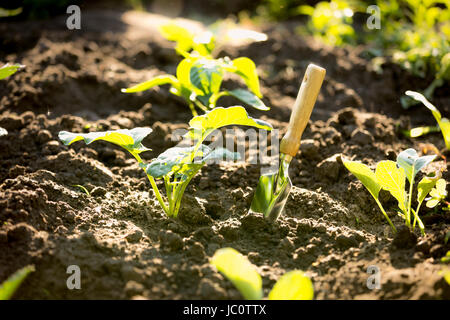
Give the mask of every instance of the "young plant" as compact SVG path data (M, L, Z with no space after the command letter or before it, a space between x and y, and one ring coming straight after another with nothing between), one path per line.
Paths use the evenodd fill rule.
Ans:
M259 80L254 62L250 59L245 57L240 57L232 60L227 57L216 59L200 56L189 55L178 64L176 72L176 77L172 75L159 75L149 80L126 89L121 90L125 93L133 93L147 90L155 86L159 86L167 84L171 85L170 92L175 95L182 97L187 103L193 115L197 115L196 107L204 112L215 109L218 99L224 96L231 96L250 106L260 110L270 110L261 100L262 95L260 91ZM238 75L246 84L250 91L245 89L221 90L222 81L226 72L230 72Z
M9 300L13 295L21 284L30 273L35 271L35 270L34 266L30 265L23 268L17 271L7 279L7 280L0 284L0 300Z
M420 127L414 128L406 132L406 135L410 137L417 137L421 136L430 132L434 132L441 131L445 142L446 148L450 150L450 123L449 119L442 117L438 109L426 99L424 95L414 91L406 91L405 94L417 101L421 102L430 110L437 122L438 127Z
M187 147L171 147L147 164L138 156L142 152L150 150L142 145L142 140L153 130L149 128L137 128L130 130L126 129L102 132L94 132L83 134L61 131L58 136L65 146L82 139L87 144L100 140L108 141L122 147L132 154L146 174L154 191L159 204L169 217L177 217L184 192L190 181L201 168L209 161L227 159L236 159L238 154L223 148L212 149L203 143L208 136L215 130L228 125L243 125L268 130L272 129L271 125L263 121L249 117L244 108L239 106L225 108L217 108L203 115L194 117L189 123L190 129L185 136L185 141L194 145ZM156 179L163 179L166 193L165 200L156 184Z
M235 285L245 299L250 300L259 300L263 298L262 281L260 276L256 270L255 266L250 263L246 257L245 257L236 250L232 248L223 248L216 251L210 262L227 278ZM314 295L314 290L313 285L309 277L305 275L302 271L294 270L284 274L277 282L272 289L267 298L270 300L312 300Z
M395 233L396 229L391 221L379 200L379 193L381 189L387 190L398 202L399 215L405 220L405 224L410 230L414 230L417 222L422 233L424 234L424 226L419 216L419 212L421 205L425 198L436 184L439 178L425 177L420 180L417 186L417 205L416 209L412 208L413 188L417 173L433 161L436 156L425 156L419 157L417 153L414 149L408 149L397 155L397 162L386 160L378 163L374 172L367 166L359 162L343 159L344 166L361 181L373 197L385 217ZM409 191L406 190L406 178L409 182ZM412 216L414 216L413 222L410 221Z
M158 28L163 37L170 41L174 41L176 44L175 49L177 53L184 57L191 55L198 55L209 58L214 57L214 52L232 42L233 45L251 42L258 42L267 40L266 34L243 28L237 24L231 19L223 19L207 27L207 30L192 30L183 26L183 24L175 20L162 25Z

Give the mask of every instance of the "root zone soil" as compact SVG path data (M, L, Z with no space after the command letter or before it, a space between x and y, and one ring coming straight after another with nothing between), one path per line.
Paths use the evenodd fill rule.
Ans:
M262 275L265 295L281 275L292 269L303 269L313 280L316 299L450 299L450 289L440 274L440 259L450 248L444 241L450 220L447 213L422 212L428 235L422 237L400 229L395 238L367 190L345 170L337 155L344 154L372 165L381 159L393 159L402 150L412 147L418 150L427 141L442 149L444 145L439 134L412 141L399 135L396 128L399 123L434 123L419 106L405 116L398 99L411 85L420 81L405 74L395 66L386 67L382 76L374 73L367 61L361 58L359 49L339 49L326 47L309 39L296 36L290 23L267 29L269 41L223 50L222 55L251 57L258 66L265 103L273 108L267 113L249 111L252 115L268 121L284 131L304 70L311 61L327 69L327 75L300 150L289 168L293 185L283 216L273 226L260 217L247 213L260 173L260 166L241 163L229 163L205 166L188 187L178 219L168 219L160 208L142 171L125 152L107 143L98 142L89 146L79 143L67 148L56 139L60 130L74 131L101 130L150 126L154 131L143 143L154 150L143 155L148 160L172 145L171 134L176 128L186 128L190 110L163 88L136 95L123 95L119 89L165 72L173 73L178 60L170 43L161 39L155 30L141 24L143 14L105 11L83 12L83 29L75 32L64 30L64 19L0 24L1 41L0 60L25 64L26 68L0 84L0 125L10 133L0 138L0 282L25 265L34 264L36 268L16 294L17 299L240 299L240 293L208 263L215 250L224 247L233 247L248 257ZM66 269L72 264L81 268L81 290L68 290ZM435 104L446 113L450 106L449 86L437 90ZM380 270L381 288L373 291L367 285L369 265ZM399 228L403 223L390 208L389 213ZM89 196L73 185L83 185L91 192ZM395 207L393 200L385 200L386 208ZM434 166L445 166L444 161L437 161Z

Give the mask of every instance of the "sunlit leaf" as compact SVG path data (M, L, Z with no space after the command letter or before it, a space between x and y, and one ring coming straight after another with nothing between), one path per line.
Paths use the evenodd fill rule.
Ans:
M4 79L10 76L15 73L20 69L21 69L25 67L24 65L16 64L11 65L7 63L1 67L0 68L0 80Z
M385 160L378 163L375 171L376 179L383 189L389 191L394 198L397 199L399 207L403 212L406 212L406 207L405 203L406 199L405 182L406 178L405 174L405 170L402 168L398 168L395 162L389 160Z
M264 121L250 117L242 106L234 106L227 108L218 107L210 111L203 115L194 117L189 123L190 129L186 136L200 143L211 133L215 130L222 127L230 125L244 125L267 130L271 130L272 126L268 123Z
M446 146L447 149L450 149L450 121L446 118L442 118L441 114L438 109L425 98L425 96L417 92L413 91L406 91L406 93L405 94L411 97L417 101L422 102L432 113L436 120L437 121L442 133Z
M21 284L29 274L35 270L34 266L27 266L17 271L4 282L0 285L0 300L6 300L10 299Z
M65 145L69 145L77 141L84 140L87 145L95 141L100 140L107 141L122 147L129 151L133 156L137 157L139 153L150 150L142 145L142 141L146 136L152 132L152 128L135 128L130 130L126 129L121 129L113 131L96 132L92 132L84 134L64 131L59 132L58 137Z
M430 163L435 159L436 155L426 156L419 157L415 149L410 148L403 151L397 156L397 165L405 170L406 176L411 183L418 172Z
M261 110L266 111L271 109L265 105L262 100L257 97L256 95L249 91L244 89L236 89L234 90L228 91L229 94L234 97L238 99L246 104L251 106L259 110Z
M152 79L138 84L132 87L124 89L121 89L122 92L127 93L132 93L144 91L149 89L155 86L161 86L159 85L169 84L175 87L178 87L179 82L178 81L174 76L168 75L160 75L162 76L157 76Z
M257 97L261 98L262 96L260 89L259 80L255 64L252 60L246 57L240 57L233 60L232 63L235 68L236 68L234 72L242 77L248 87Z
M195 62L190 69L190 81L192 84L203 92L203 95L210 95L219 91L222 82L223 76L223 71L221 67L212 60L206 59L202 59Z
M159 31L164 37L170 41L176 41L176 49L184 51L189 51L193 47L193 43L194 35L191 31L174 22L170 22L159 27Z
M211 261L211 262L222 274L232 282L241 293L244 298L248 300L257 300L262 299L263 295L262 288L262 281L260 276L253 265L248 261L249 260L233 248L225 248L217 250Z
M277 282L269 294L268 298L271 300L312 300L314 295L314 290L313 285L309 277L305 275L302 271L294 270L283 275Z
M377 178L374 172L366 165L360 162L347 160L342 157L343 164L350 172L358 178L371 194L375 199L378 199L378 196L382 186L378 183Z

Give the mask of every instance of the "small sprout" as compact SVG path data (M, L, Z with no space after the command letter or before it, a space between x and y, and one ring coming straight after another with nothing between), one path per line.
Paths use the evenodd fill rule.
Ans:
M439 203L447 197L446 185L446 181L443 179L439 179L437 182L435 187L429 193L430 197L426 199L427 201L426 205L428 208L432 208L436 207Z
M421 102L431 111L437 122L444 139L445 143L447 149L450 149L450 120L442 117L438 109L426 99L424 95L414 91L406 91L405 94L411 97L417 101ZM429 132L434 132L438 131L434 129L428 130L422 130L419 128L413 128L410 132L410 137L417 137L421 135L425 134Z
M378 198L381 189L387 190L397 200L400 211L399 215L405 220L405 225L413 231L417 222L422 233L424 233L424 226L418 214L421 205L425 198L436 184L439 178L424 177L417 185L418 192L417 199L418 204L415 210L412 207L412 203L414 180L418 172L434 160L436 156L425 156L419 157L414 149L407 149L399 154L397 158L397 162L387 160L379 162L376 167L375 173L367 166L359 162L343 159L344 166L359 179L368 190L375 200L394 232L396 232L396 228L392 223ZM406 191L406 178L409 182L409 192ZM414 221L411 225L411 213L414 217Z
M0 300L7 300L11 298L21 284L30 273L35 271L35 270L34 266L30 265L23 268L17 271L12 275L4 282L0 285Z
M1 67L0 68L0 80L4 79L12 75L18 71L19 70L25 67L24 65L16 64L11 65L7 63Z
M216 251L210 262L227 278L235 285L245 299L250 300L258 300L263 298L262 280L254 265L250 263L246 257L233 248L223 248ZM302 271L294 270L283 275L277 282L269 294L268 299L271 300L312 300L314 293L313 285L309 277L305 275Z
M73 187L77 187L81 189L81 191L82 191L89 196L90 196L90 193L89 192L84 186L80 185L72 185Z

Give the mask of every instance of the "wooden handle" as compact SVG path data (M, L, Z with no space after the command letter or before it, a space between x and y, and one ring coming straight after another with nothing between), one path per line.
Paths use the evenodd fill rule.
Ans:
M280 145L280 152L295 157L296 154L300 146L302 134L308 122L325 76L326 70L313 64L309 64L305 74L296 99L291 115L287 132L283 138Z

